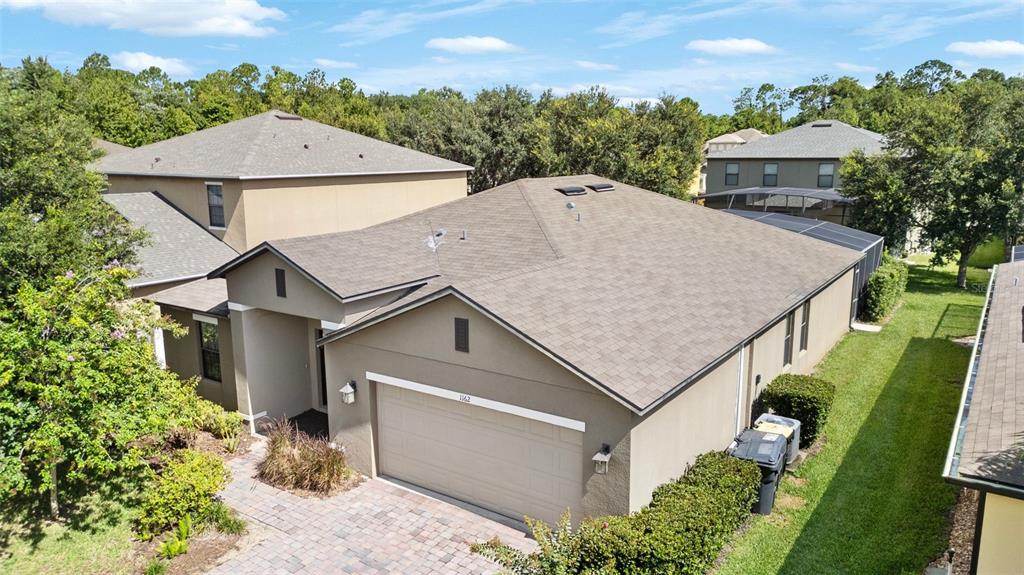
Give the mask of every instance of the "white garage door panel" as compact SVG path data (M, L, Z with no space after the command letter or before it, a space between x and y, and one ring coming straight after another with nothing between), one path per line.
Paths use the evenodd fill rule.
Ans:
M576 507L582 494L582 433L550 424L388 385L378 385L381 473L520 519L525 515L555 523L567 508Z

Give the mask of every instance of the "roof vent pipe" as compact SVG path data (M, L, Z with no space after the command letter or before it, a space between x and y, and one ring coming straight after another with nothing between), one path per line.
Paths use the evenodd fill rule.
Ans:
M461 233L460 240L468 240L468 231L465 229L463 229Z

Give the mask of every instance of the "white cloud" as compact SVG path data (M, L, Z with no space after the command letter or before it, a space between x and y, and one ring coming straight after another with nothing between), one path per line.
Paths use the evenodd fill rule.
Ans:
M16 10L25 9L41 9L46 18L65 24L78 25L98 25L120 30L133 30L156 36L230 36L259 37L268 36L276 31L263 23L268 20L282 20L287 16L279 9L261 5L258 0L183 0L172 2L164 0L93 0L87 3L69 2L65 0L0 0L0 5Z
M748 3L729 6L717 7L704 11L686 11L692 8L682 8L662 13L652 14L642 11L625 12L615 20L597 28L597 32L606 37L610 37L612 41L604 47L608 48L632 45L673 33L677 28L686 25L725 17L738 15L753 9L753 5ZM696 8L702 8L702 4L696 3Z
M709 60L702 58L695 58L691 60L695 65L702 66L707 66L713 64L713 62Z
M587 70L602 71L607 71L618 70L618 65L582 60L578 60L574 63L579 67Z
M868 37L874 40L866 49L884 49L934 35L946 28L964 27L974 22L999 18L1009 15L1019 18L1020 10L1020 0L973 0L975 1L948 4L939 2L907 4L911 9L895 2L889 12L879 13L875 18L866 18L869 23L855 30L855 34Z
M854 73L877 73L878 69L875 67L867 65L861 65L844 62L836 62L835 67L842 71Z
M456 60L452 58L441 56L434 56L430 58L434 62L438 64L450 64L455 62Z
M455 17L486 13L521 0L478 0L478 1L434 11L425 10L417 11L411 10L400 12L391 12L381 9L366 10L346 21L331 27L328 31L344 33L346 38L340 45L344 47L366 44L408 33L425 24Z
M211 49L222 51L235 51L239 50L240 46L234 43L220 43L222 44L207 45L204 47Z
M1024 44L1018 41L1008 40L1001 41L997 40L983 40L985 41L969 42L960 41L951 43L945 49L950 52L959 53L978 58L997 58L1017 56L1024 56Z
M315 58L314 63L321 68L332 69L349 69L356 68L358 65L352 62L335 60L326 58Z
M493 36L465 36L456 38L434 38L428 41L425 47L460 54L471 54L501 52L510 52L519 51L519 47L504 40Z
M738 55L767 54L778 53L779 49L755 38L724 38L715 40L700 39L691 41L686 45L686 49L717 55Z
M137 72L155 66L171 76L188 76L193 70L183 60L176 58L167 58L153 55L143 52L133 52L121 51L110 56L113 64L133 72Z
M660 99L655 97L622 97L618 99L618 105L625 107L633 107L641 103L646 103L652 105L657 105L660 101Z

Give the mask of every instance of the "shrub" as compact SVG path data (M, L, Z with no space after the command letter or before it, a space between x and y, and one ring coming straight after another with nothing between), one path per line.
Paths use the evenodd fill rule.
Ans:
M867 321L879 321L885 318L897 304L905 291L908 282L909 270L906 264L884 253L882 263L871 275L867 283L863 316Z
M188 552L188 539L192 533L192 521L191 516L187 514L179 521L177 531L165 540L159 547L158 552L160 556L168 560Z
M138 523L139 533L145 539L149 539L156 534L179 523L183 518L190 515L204 522L213 504L213 497L224 485L230 476L221 460L214 455L185 449L177 452L158 477L143 493Z
M326 440L312 437L296 428L287 421L277 421L272 424L267 436L267 456L257 467L258 477L268 483L283 488L300 489L327 494L351 478L353 473L347 465L343 452L331 446Z
M761 475L756 463L736 459L720 452L701 454L687 474L654 490L650 504L638 512L624 517L615 516L585 520L574 532L566 514L555 528L527 519L539 548L537 552L527 554L504 545L496 540L472 546L473 551L493 559L514 575L533 575L583 573L590 575L621 573L646 574L703 574L710 568L730 535L744 522L757 498Z
M246 533L246 526L245 521L240 518L237 513L221 501L215 501L210 508L206 518L206 523L213 526L219 531L223 533L235 535L240 535Z
M229 439L237 437L244 421L240 413L236 412L228 412L219 406L214 406L218 409L211 410L206 414L200 427L220 439Z
M793 418L802 422L801 430L800 447L805 448L813 444L826 420L832 405L835 391L834 385L830 382L807 375L783 374L776 377L765 389L760 398L764 405L778 415Z
M145 568L144 575L163 575L167 572L168 566L167 562L158 558L150 561Z

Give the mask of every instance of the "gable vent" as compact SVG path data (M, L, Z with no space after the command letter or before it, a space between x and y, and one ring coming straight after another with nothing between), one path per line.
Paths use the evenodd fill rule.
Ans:
M812 127L816 128L825 127L831 127L833 123L829 122L817 122L819 123L814 123L813 122Z
M593 184L588 184L587 187L597 192L606 192L615 190L615 186L610 183L597 183Z
M282 114L275 114L275 117L280 120L288 120L301 121L302 119L300 116L288 114Z
M566 186L564 187L555 188L555 190L567 196L572 196L583 195L587 193L586 188L579 186Z

